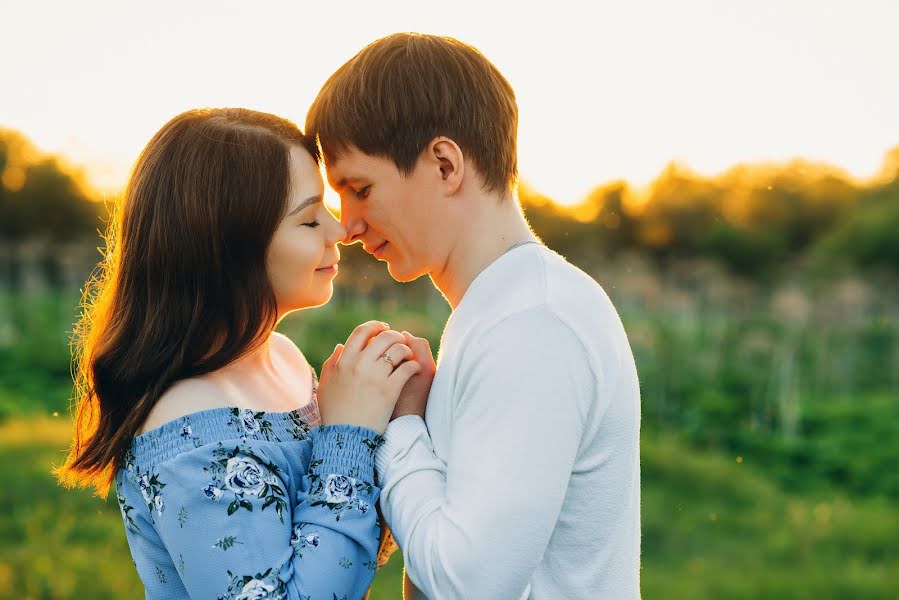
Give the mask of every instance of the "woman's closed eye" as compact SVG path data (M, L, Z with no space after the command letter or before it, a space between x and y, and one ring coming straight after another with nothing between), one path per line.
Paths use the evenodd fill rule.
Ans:
M302 225L313 229L319 226L320 224L319 220L315 220L310 222L302 223Z

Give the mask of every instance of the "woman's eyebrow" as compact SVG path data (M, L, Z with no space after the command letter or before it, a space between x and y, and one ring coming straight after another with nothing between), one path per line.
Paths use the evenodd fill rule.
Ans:
M292 216L309 206L316 203L323 201L322 195L317 195L308 198L288 213L287 217L288 216Z

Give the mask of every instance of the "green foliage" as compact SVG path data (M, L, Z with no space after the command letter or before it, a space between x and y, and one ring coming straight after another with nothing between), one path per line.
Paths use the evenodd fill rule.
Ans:
M38 156L28 142L13 132L0 130L0 176L5 176L0 183L0 240L19 240L31 238L41 238L54 241L65 241L93 236L98 228L103 226L101 218L106 212L100 203L91 201L75 178L61 166L54 158ZM16 176L7 175L7 169L16 169Z
M757 277L778 267L788 256L785 240L779 236L776 230L751 231L729 224L716 224L708 229L698 240L697 247L704 255L716 257L736 273L752 277Z
M861 266L866 268L879 267L899 272L899 182L882 189L858 205L857 209L842 222L820 239L814 247L812 257L816 262L819 270L826 271L841 267L850 268Z
M552 248L579 264L628 250L641 250L662 262L679 257L708 257L720 261L735 273L755 278L775 276L798 261L809 260L827 271L837 264L847 269L885 268L894 273L899 271L899 180L861 185L831 167L798 161L779 165L740 165L717 177L703 177L675 164L669 165L646 190L631 189L626 182L614 182L598 187L576 208L561 208L522 183L518 193L534 230ZM39 238L54 242L83 238L93 240L108 218L107 208L89 196L79 178L55 158L40 155L22 135L9 130L0 132L0 202L0 240L11 241ZM349 263L361 258L351 253Z

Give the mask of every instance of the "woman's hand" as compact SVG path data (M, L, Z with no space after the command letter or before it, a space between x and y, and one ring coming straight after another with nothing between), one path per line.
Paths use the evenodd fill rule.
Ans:
M406 337L401 333L390 330L386 324L376 321L371 321L357 327L349 337L345 345L339 344L323 365L318 390L319 408L323 424L347 424L367 427L381 433L385 430L400 393L408 381L421 370L421 366L412 359L413 351L406 343Z
M419 372L410 379L401 392L393 413L390 420L407 415L420 415L423 419L430 391L436 371L436 365L427 339L415 337L411 334L404 331L405 343L413 352L412 360L416 361L421 367Z

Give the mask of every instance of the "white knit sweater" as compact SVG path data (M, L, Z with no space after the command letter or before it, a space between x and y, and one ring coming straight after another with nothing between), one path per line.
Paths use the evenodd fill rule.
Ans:
M376 466L382 489L382 511L404 555L407 575L422 594L431 599L625 599L639 598L640 518L639 432L640 422L639 387L633 356L619 316L604 291L594 280L545 247L529 243L504 254L477 276L449 320L441 340L437 372L428 401L426 423L414 415L393 420L385 432L386 443L377 451Z

